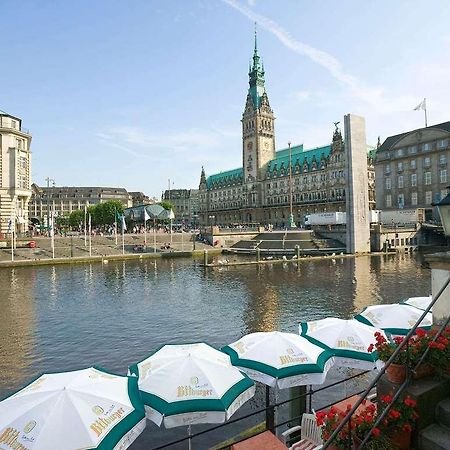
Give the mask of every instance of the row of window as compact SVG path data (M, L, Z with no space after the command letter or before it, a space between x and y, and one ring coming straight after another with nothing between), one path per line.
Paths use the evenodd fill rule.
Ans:
M399 161L397 164L397 171L402 171L407 169L408 167L406 162ZM424 157L422 160L423 167L430 167L432 162L430 157ZM443 165L447 163L447 157L445 154L441 154L440 156L439 154L439 165ZM417 162L414 158L413 160L409 161L409 168L413 170L417 169ZM389 163L385 165L385 173L390 175L391 171L391 164Z
M439 169L439 183L447 183L447 169ZM428 171L424 173L424 185L432 185L432 173ZM417 187L417 174L410 174L410 187ZM404 176L400 174L397 178L397 187L401 189L405 187L404 184ZM389 191L392 187L392 182L391 178L385 178L385 189Z
M433 191L425 191L424 196L424 205L428 206L435 202L438 202L447 195L447 190L446 189L436 192L433 197ZM391 194L387 194L385 198L385 204L387 208L394 207L403 208L406 206L405 199L405 194L399 193L396 199L397 200L396 204L393 204L393 199ZM419 203L419 197L418 192L412 192L410 195L410 206L417 206Z
M435 142L429 142L418 145L413 145L406 148L400 148L394 151L394 156L399 157L404 156L408 154L411 155L415 154L420 150L424 152L431 151L435 143L437 149L442 149L447 148L448 144L448 139L442 139Z

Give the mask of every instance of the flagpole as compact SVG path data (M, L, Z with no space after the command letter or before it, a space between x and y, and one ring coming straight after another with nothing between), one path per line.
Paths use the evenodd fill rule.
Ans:
M89 255L91 258L92 254L92 239L91 222L91 214L89 214Z
M122 254L126 253L125 252L124 245L124 217L122 217Z
M84 245L86 248L87 244L87 232L86 234L87 228L87 207L85 203L84 210Z
M154 218L154 234L153 232L154 236L154 253L156 253L156 218Z
M426 101L426 97L424 100L424 107L425 123L425 127L427 127L427 112Z
M115 245L117 248L118 243L117 226L118 226L117 223L117 210L115 207L115 216L114 214L115 218Z
M14 238L15 222L15 218L16 217L12 216L11 221L11 261L14 261Z
M52 256L53 260L55 257L55 253L54 236L54 211L52 211L51 216L51 240Z

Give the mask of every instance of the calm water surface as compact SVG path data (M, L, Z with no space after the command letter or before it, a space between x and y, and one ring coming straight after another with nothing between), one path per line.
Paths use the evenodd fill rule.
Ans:
M390 303L411 296L428 295L430 291L430 270L423 268L416 256L401 256L365 257L303 262L299 269L292 263L257 266L228 267L205 271L193 260L138 261L114 262L103 265L75 265L71 266L0 269L0 399L14 391L42 372L68 370L98 365L125 375L127 366L141 359L162 344L201 341L220 347L233 341L250 332L277 330L296 332L299 321L333 316L348 318L369 304ZM185 435L186 429L161 430L149 422L147 429L132 448L147 449ZM195 439L195 448L206 448L223 437L223 431L217 435ZM242 410L256 408L261 399L261 391L256 398ZM343 374L332 372L330 380ZM321 400L330 400L327 393ZM257 423L256 419L246 425Z

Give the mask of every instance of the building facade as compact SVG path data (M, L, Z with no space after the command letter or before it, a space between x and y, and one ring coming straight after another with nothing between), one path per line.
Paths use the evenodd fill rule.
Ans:
M157 203L159 201L155 198L151 198L142 192L129 192L130 197L131 195L132 206L151 204Z
M196 189L171 189L164 192L161 199L167 201L173 205L173 209L175 216L175 222L194 225L194 224L198 223L198 213L199 209L198 200L198 195L199 191Z
M49 187L40 187L36 184L32 184L32 195L29 204L29 217L45 221L50 212L54 212L55 216L63 217L68 216L75 210L82 209L86 206L93 205L111 200L116 200L121 202L125 208L132 206L132 198L125 188L105 187L59 187L55 186Z
M31 154L30 149L31 139L31 135L28 130L22 128L22 120L5 112L0 111L0 234L10 233L14 223L16 232L22 233L28 231L28 205L31 194Z
M437 202L447 194L446 186L448 185L448 163L450 156L450 121L439 124L414 130L388 137L378 149L376 153L375 169L376 179L376 201L377 209L425 208L427 219L437 219L437 213L432 206L432 203Z
M202 225L231 225L235 223L256 223L281 227L287 226L290 213L292 195L292 212L294 221L300 224L304 222L305 215L317 212L346 211L345 188L346 181L344 143L341 132L336 122L331 144L306 150L302 144L276 151L274 115L265 88L265 70L259 58L256 37L252 63L249 69L249 86L242 118L242 167L207 177L202 167L199 189L199 220ZM368 177L369 205L372 210L375 206L375 186L373 160L375 150L371 149L368 153Z

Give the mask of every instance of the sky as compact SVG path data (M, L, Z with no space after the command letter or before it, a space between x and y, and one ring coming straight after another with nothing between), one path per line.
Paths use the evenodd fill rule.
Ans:
M286 148L288 141L310 148L328 144L331 140L334 121L342 121L345 114L352 113L365 116L368 143L374 145L388 136L424 126L424 111L412 111L426 96L429 125L450 120L450 2L446 0L346 0L342 2L326 0L135 0L126 2L113 0L10 1L0 0L3 39L0 48L0 109L23 119L23 126L32 132L33 182L44 186L46 176L54 179L57 186L116 186L158 197L170 184L172 188L197 188L202 165L207 175L241 166L241 119L248 87L248 64L253 52L254 26L257 22L259 52L265 65L266 90L276 118L276 148Z

